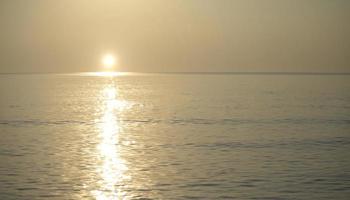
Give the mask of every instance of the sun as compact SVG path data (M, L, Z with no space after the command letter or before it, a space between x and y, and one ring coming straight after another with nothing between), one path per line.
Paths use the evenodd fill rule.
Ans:
M116 63L116 59L114 55L110 54L107 54L103 56L102 59L102 63L104 67L108 69L112 69L113 67Z

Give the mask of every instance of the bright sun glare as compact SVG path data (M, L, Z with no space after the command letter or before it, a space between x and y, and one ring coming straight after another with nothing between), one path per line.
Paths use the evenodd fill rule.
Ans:
M110 69L114 66L116 62L116 58L111 54L108 54L104 55L102 59L102 63L105 68Z

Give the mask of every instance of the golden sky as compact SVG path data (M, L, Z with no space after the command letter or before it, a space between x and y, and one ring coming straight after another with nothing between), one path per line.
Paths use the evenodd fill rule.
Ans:
M116 70L145 72L206 71L233 71L324 72L350 72L350 0L344 0L149 0L0 0L0 72L65 72L102 71L101 58L106 53L115 55L119 61Z

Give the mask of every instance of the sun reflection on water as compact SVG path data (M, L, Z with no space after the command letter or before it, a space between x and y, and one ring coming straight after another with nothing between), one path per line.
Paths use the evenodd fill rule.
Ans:
M122 132L122 128L119 123L118 114L127 107L127 102L118 100L117 90L114 84L107 84L102 91L102 103L101 107L103 112L99 125L100 132L98 148L100 164L97 168L97 172L102 180L98 184L100 189L92 191L95 198L99 200L106 199L122 199L125 195L121 187L124 181L130 178L125 175L125 173L128 169L120 154L120 133Z

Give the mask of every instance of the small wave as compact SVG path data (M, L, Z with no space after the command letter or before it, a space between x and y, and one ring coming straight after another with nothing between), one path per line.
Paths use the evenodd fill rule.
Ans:
M215 125L215 124L220 125L231 125L252 124L264 124L262 125L269 124L291 124L295 125L302 124L300 125L307 124L343 124L347 125L350 124L350 120L346 119L301 119L303 118L295 119L291 118L279 119L227 119L229 118L221 119L209 119L193 118L191 119L173 119L169 121L169 123L174 124L180 124L184 125L189 124Z
M89 125L93 123L89 122L80 121L72 120L62 120L54 121L36 120L1 120L0 123L0 125L5 125L18 127L16 126L38 126L57 125L69 125L74 124Z
M200 148L219 149L224 149L245 148L249 149L270 148L309 148L307 149L314 148L326 147L333 148L346 147L350 145L350 138L342 137L334 137L336 138L318 139L311 139L297 140L285 141L263 142L223 142L211 143L195 145L194 147Z
M293 119L289 118L283 119L226 119L215 119L193 118L187 119L119 119L116 121L123 123L151 124L161 124L161 123L173 125L266 125L270 124L289 125L315 125L319 124L338 125L350 125L350 120L346 119ZM103 123L100 121L90 121L68 120L37 120L32 119L30 120L0 120L0 125L17 126L34 126L57 125L70 125L74 124L81 125L93 125L97 123Z

